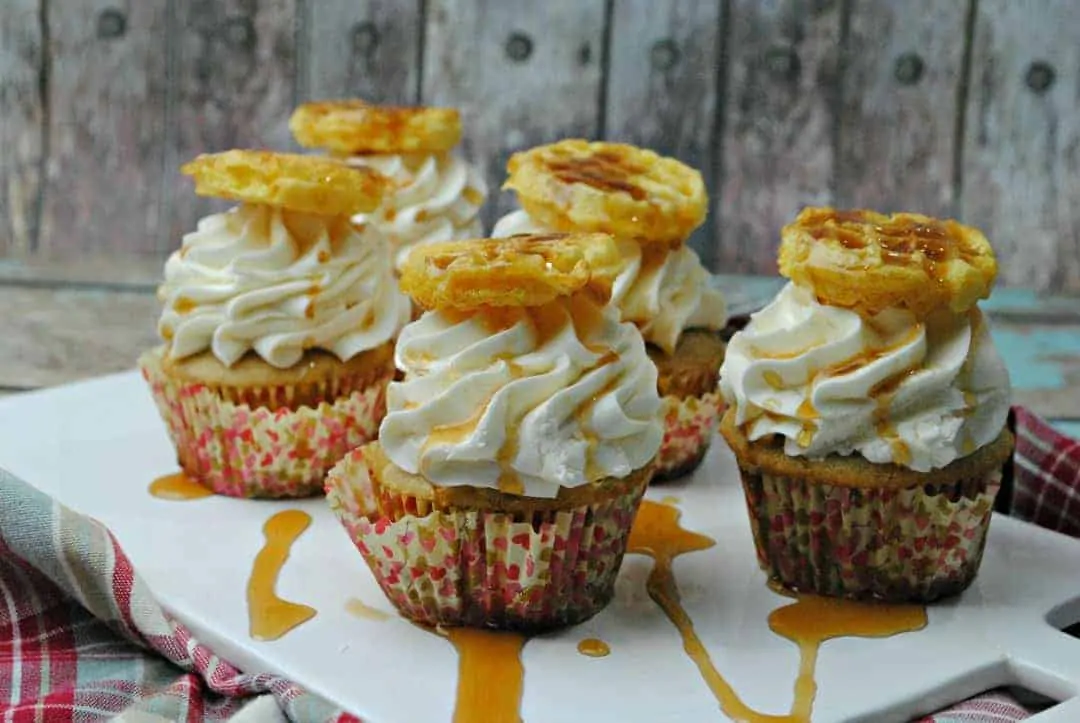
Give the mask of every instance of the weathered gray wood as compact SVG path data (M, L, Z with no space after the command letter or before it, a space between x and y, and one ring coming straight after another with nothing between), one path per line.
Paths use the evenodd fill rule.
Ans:
M728 77L721 147L721 190L717 203L717 270L729 272L775 273L775 255L780 228L804 205L833 202L834 138L837 111L838 43L841 22L839 0L780 0L768 4L753 0L731 0L727 48Z
M178 246L182 234L192 229L199 217L228 203L194 197L191 184L179 174L177 167L200 153L250 147L286 149L293 146L287 123L294 105L296 86L296 0L189 0L175 3L175 25L169 31L178 47L171 67L170 104L173 109L169 156L165 170L171 205L169 217L167 247Z
M49 290L0 286L0 335L5 341L0 347L0 386L19 387L49 386L78 379L132 368L140 351L156 344L157 301L152 293L124 293L82 290Z
M966 2L860 0L852 3L842 85L842 106L836 164L837 204L846 207L863 207L886 211L910 210L941 216L954 214L955 125L958 108L965 34Z
M595 137L597 133L604 12L604 0L553 0L546 2L479 0L430 0L428 7L421 100L426 104L458 106L464 113L464 153L483 167L493 197L483 215L489 229L495 218L515 205L511 193L497 193L505 177L505 162L513 151L567 137Z
M1008 0L980 0L977 9L965 133L961 211L963 219L984 229L998 253L1003 280L1009 284L1080 293L1080 115L1077 110L1080 99L1080 5L1072 0L1044 0L1035 8Z
M71 249L63 256L35 255L24 257L0 257L0 284L57 288L68 286L94 286L153 291L160 282L163 272L163 261L159 256L147 255L96 253L87 256L78 249Z
M165 132L166 63L163 49L166 30L166 0L117 3L112 0L82 0L74 3L47 3L51 59L49 85L48 156L39 246L43 253L76 248L87 255L105 250L153 252L161 246L162 189L161 185Z
M320 0L310 3L306 45L307 96L312 99L358 97L377 103L414 104L418 99L420 68L419 62L423 35L420 0Z
M44 107L40 87L44 58L38 0L5 0L0 12L0 150L0 254L27 253L33 246L37 237L42 159L43 155L42 130Z
M711 194L715 193L712 148L717 100L721 3L717 0L691 0L675 3L659 3L652 0L623 0L614 4L611 22L610 63L607 76L606 135L609 139L624 141L651 148L660 153L678 158L701 171ZM714 253L710 223L695 233L692 243L708 265Z

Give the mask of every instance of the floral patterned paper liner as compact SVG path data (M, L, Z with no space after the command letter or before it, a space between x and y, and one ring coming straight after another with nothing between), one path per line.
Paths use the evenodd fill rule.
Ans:
M810 483L803 480L741 472L759 563L772 580L795 590L844 597L874 599L892 602L926 602L960 592L970 584L980 564L995 497L1000 486L1001 472L997 471L985 479L967 480L955 484L906 488L859 488Z
M239 497L302 497L321 492L326 472L349 451L375 437L385 409L385 391L389 376L330 404L324 402L316 408L283 409L251 408L221 398L201 384L176 382L164 373L154 351L140 357L139 366L175 446L182 466L188 474L218 494Z
M657 458L657 468L654 480L671 479L693 471L702 458L716 432L720 418L726 405L719 393L710 393L700 397L679 398L674 396L663 396L661 409L665 428L664 435Z
M422 516L407 515L395 521L375 514L375 495L362 449L354 450L330 472L326 486L327 500L371 570L385 595L405 617L424 625L455 625L537 631L579 623L600 611L613 597L615 579L621 564L631 526L646 485L644 477L641 485L613 498L559 512L545 514L545 519L520 521L513 514L470 510L433 510ZM428 508L412 498L400 506L409 509Z

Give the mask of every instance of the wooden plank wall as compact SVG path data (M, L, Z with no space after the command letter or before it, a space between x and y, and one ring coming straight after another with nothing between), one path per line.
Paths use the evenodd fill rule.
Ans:
M713 199L709 223L692 241L712 268L723 272L772 273L779 227L807 202L952 214L984 228L1000 253L1004 283L1080 294L1080 4L1072 0L1039 0L1036 8L1010 0L585 0L167 0L4 0L0 5L0 255L21 279L52 256L146 258L151 269L198 217L221 205L194 197L176 167L193 154L239 146L293 148L286 121L293 104L306 99L357 95L381 102L451 104L461 107L467 122L463 150L479 163L497 192L507 156L522 147L572 135L629 140L676 156L703 170ZM514 201L496 192L483 217L489 224ZM130 264L104 265L106 281L130 282Z

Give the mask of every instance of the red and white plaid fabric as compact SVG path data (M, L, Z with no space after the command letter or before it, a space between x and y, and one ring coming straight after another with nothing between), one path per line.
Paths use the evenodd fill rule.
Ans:
M245 674L216 655L161 609L111 534L97 522L73 512L0 469L0 723L90 721L114 718L131 723L151 721L354 721L358 720L279 677ZM999 510L1067 534L1080 536L1080 443L1063 436L1029 411L1016 407L1011 420L1018 441L1012 474L1003 486ZM1027 718L1032 713L1004 691L992 691L922 719L921 723L1009 723Z
M1014 407L1011 422L1018 440L1014 460L1014 478L1012 494L1007 512L1012 516L1074 537L1080 537L1080 441L1069 438L1058 432L1043 420L1025 408Z

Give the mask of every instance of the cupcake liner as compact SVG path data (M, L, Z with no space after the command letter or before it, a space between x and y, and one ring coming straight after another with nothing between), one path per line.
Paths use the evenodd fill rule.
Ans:
M896 602L927 602L963 591L975 577L980 564L993 505L1002 478L1000 469L983 478L967 479L950 484L922 485L904 488L863 488L824 484L793 478L760 474L741 469L741 473L759 563L772 580L794 590L825 595Z
M389 375L334 402L311 407L269 409L233 403L201 384L174 380L165 373L154 351L140 357L139 366L177 450L178 459L185 472L216 493L236 497L302 497L320 493L326 472L352 449L373 439L385 410L385 391Z
M723 399L718 393L710 393L700 397L677 398L671 395L662 397L662 410L665 432L657 458L657 470L653 482L673 479L690 473L700 464L716 431L725 406Z
M352 452L328 474L326 489L328 502L365 560L382 590L403 616L424 625L457 625L527 631L537 631L576 624L596 614L611 600L630 529L649 477L606 496L598 495L589 503L538 512L503 512L458 508L441 509L430 500L395 492L374 482L362 447Z

